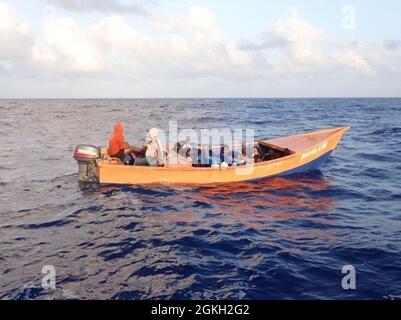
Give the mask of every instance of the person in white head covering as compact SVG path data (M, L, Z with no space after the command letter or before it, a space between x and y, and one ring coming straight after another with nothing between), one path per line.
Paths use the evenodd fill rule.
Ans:
M159 131L155 128L151 128L147 133L145 147L146 151L145 153L145 157L137 159L136 158L135 165L144 166L163 166L165 163L165 159L161 143L159 137Z
M165 159L161 144L159 137L159 133L158 129L154 128L151 128L148 132L146 138L146 151L145 155L147 161L150 166L160 166L164 165Z

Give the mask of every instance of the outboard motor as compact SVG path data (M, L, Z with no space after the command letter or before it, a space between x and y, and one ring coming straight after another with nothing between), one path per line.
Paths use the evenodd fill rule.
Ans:
M74 155L74 159L78 161L79 171L79 181L86 182L93 182L97 180L97 170L96 159L100 158L101 154L99 148L91 145L79 145L75 148Z

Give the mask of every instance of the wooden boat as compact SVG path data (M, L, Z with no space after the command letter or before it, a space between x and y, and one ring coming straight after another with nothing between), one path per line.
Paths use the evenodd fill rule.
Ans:
M274 176L283 176L318 169L325 161L336 147L343 135L351 127L339 127L337 128L317 131L289 136L257 141L262 153L268 153L272 150L282 154L279 158L253 163L252 159L248 159L246 164L241 166L217 167L194 167L192 163L170 149L168 153L169 160L164 167L136 166L123 165L118 159L110 158L107 154L107 149L102 148L97 155L95 150L89 167L85 151L80 153L76 150L76 158L80 164L80 180L95 180L103 184L135 184L140 185L164 183L169 184L196 185L212 184L256 180Z

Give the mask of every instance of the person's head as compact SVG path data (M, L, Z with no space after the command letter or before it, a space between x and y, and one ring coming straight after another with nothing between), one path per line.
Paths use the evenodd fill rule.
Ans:
M253 154L255 155L259 155L260 157L260 151L258 146L254 146L253 149Z
M158 137L158 129L156 128L153 128L149 129L149 130L147 134L146 141L149 142L155 141Z
M114 127L114 132L117 134L123 134L123 125L120 123L116 123Z

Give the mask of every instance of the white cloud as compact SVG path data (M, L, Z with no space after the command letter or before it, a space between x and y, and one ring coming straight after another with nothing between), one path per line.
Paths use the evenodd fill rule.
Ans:
M134 28L130 26L122 16L110 16L92 25L85 27L80 27L72 18L50 18L45 21L43 31L46 47L34 46L33 63L34 65L45 68L49 71L54 70L55 72L74 73L102 74L107 73L124 76L130 72L129 68L138 63L145 56L152 46L152 40ZM124 66L124 56L126 64Z
M323 30L317 28L305 21L299 18L298 10L292 9L288 15L278 21L274 30L278 39L282 39L287 43L287 47L290 60L294 66L304 66L309 67L324 64L325 62L324 56L321 51L314 47L321 42L325 41L327 37Z
M211 11L206 8L201 6L197 5L190 7L184 23L190 28L193 33L200 35L207 35L212 38L219 37L219 33L215 25L217 19L215 15Z
M340 84L345 75L367 79L380 75L384 77L389 74L400 77L401 72L400 53L397 43L379 43L349 42L329 36L326 32L301 18L297 10L293 9L279 18L272 28L261 34L261 41L256 43L246 39L237 44L227 40L217 25L217 16L204 6L191 6L183 15L175 17L162 16L152 13L145 22L146 27L137 27L123 15L114 13L98 21L83 25L72 17L49 14L44 18L41 33L41 41L35 41L31 27L19 18L12 7L0 1L0 74L20 72L21 78L33 75L38 79L65 78L67 82L90 77L94 82L112 79L125 85L132 79L136 85L153 81L176 83L184 83L187 79L200 80L204 83L215 81L250 84L250 80L259 83L252 88L264 88L266 83L279 85L281 79L294 82L306 79L336 79ZM55 1L61 6L74 6L69 10L102 10L95 2L79 2ZM108 1L108 6L121 5L115 1ZM119 12L118 6L112 12Z
M101 74L108 73L115 75L137 77L149 76L156 77L169 76L184 77L213 76L243 72L245 68L254 67L254 62L249 53L238 49L236 44L225 42L215 23L216 19L215 15L205 8L198 6L193 6L188 11L186 15L177 21L166 21L171 27L171 32L161 31L164 36L156 40L139 31L128 23L122 16L117 15L109 17L89 26L81 27L71 18L49 18L44 22L43 32L46 45L41 47L37 46L33 47L33 65L48 71L71 73L75 72L92 74L97 73Z
M375 72L366 60L365 60L360 56L354 52L350 50L349 51L339 54L334 54L333 56L337 61L340 65L344 66L356 71L367 74L375 74Z
M184 75L214 76L229 73L241 72L241 68L246 67L252 67L252 60L247 52L243 52L238 49L235 44L226 42L216 25L216 17L212 12L205 8L200 6L192 6L184 17L177 23L174 32L171 34L167 43L162 44L164 54L164 58L167 64L173 67L172 73Z
M73 18L48 16L44 19L43 28L44 46L32 45L32 41L25 41L32 38L30 27L16 18L15 10L8 6L5 11L7 19L2 20L3 28L8 31L13 30L14 45L8 46L8 50L3 50L3 56L14 57L16 52L31 52L31 60L28 65L37 72L43 71L48 75L75 74L126 76L135 78L154 77L235 77L265 78L271 76L283 75L287 76L347 70L368 74L375 73L367 62L350 48L334 53L321 47L330 44L330 39L324 31L301 19L294 8L286 15L279 19L274 28L266 33L264 42L257 51L244 49L237 45L226 41L216 25L217 17L207 8L200 6L192 6L184 16L179 18L162 20L162 29L155 32L161 32L164 36L157 39L148 36L131 25L120 15L113 15L88 26L79 26ZM151 25L155 26L155 20L151 19ZM20 50L21 46L25 46L24 50Z
M254 43L250 41L242 40L239 47L247 51L255 51L264 52L265 56L269 58L273 66L273 74L283 76L287 75L293 77L308 75L323 75L336 73L355 72L363 75L374 74L373 69L365 59L355 51L352 45L331 37L323 30L302 19L297 10L293 8L279 19L273 28L263 33L262 40L260 43Z
M78 26L72 18L60 18L56 19L48 19L44 25L44 36L47 46L43 48L35 46L33 50L33 62L38 65L44 68L54 68L58 71L96 72L104 70L105 65L104 56L97 46L95 40L88 31Z
M0 60L17 60L26 58L29 54L30 47L33 43L33 37L31 27L25 22L18 18L15 9L6 3L0 2Z
M287 45L282 47L288 56L287 67L285 67L286 62L279 64L278 68L286 72L294 71L298 73L305 74L318 73L323 74L326 72L334 73L340 71L342 72L346 70L351 71L358 72L362 74L373 74L374 72L366 60L356 53L350 48L344 48L338 45L337 41L328 36L325 31L300 18L297 9L292 9L286 16L278 21L274 29L275 37L282 40Z

